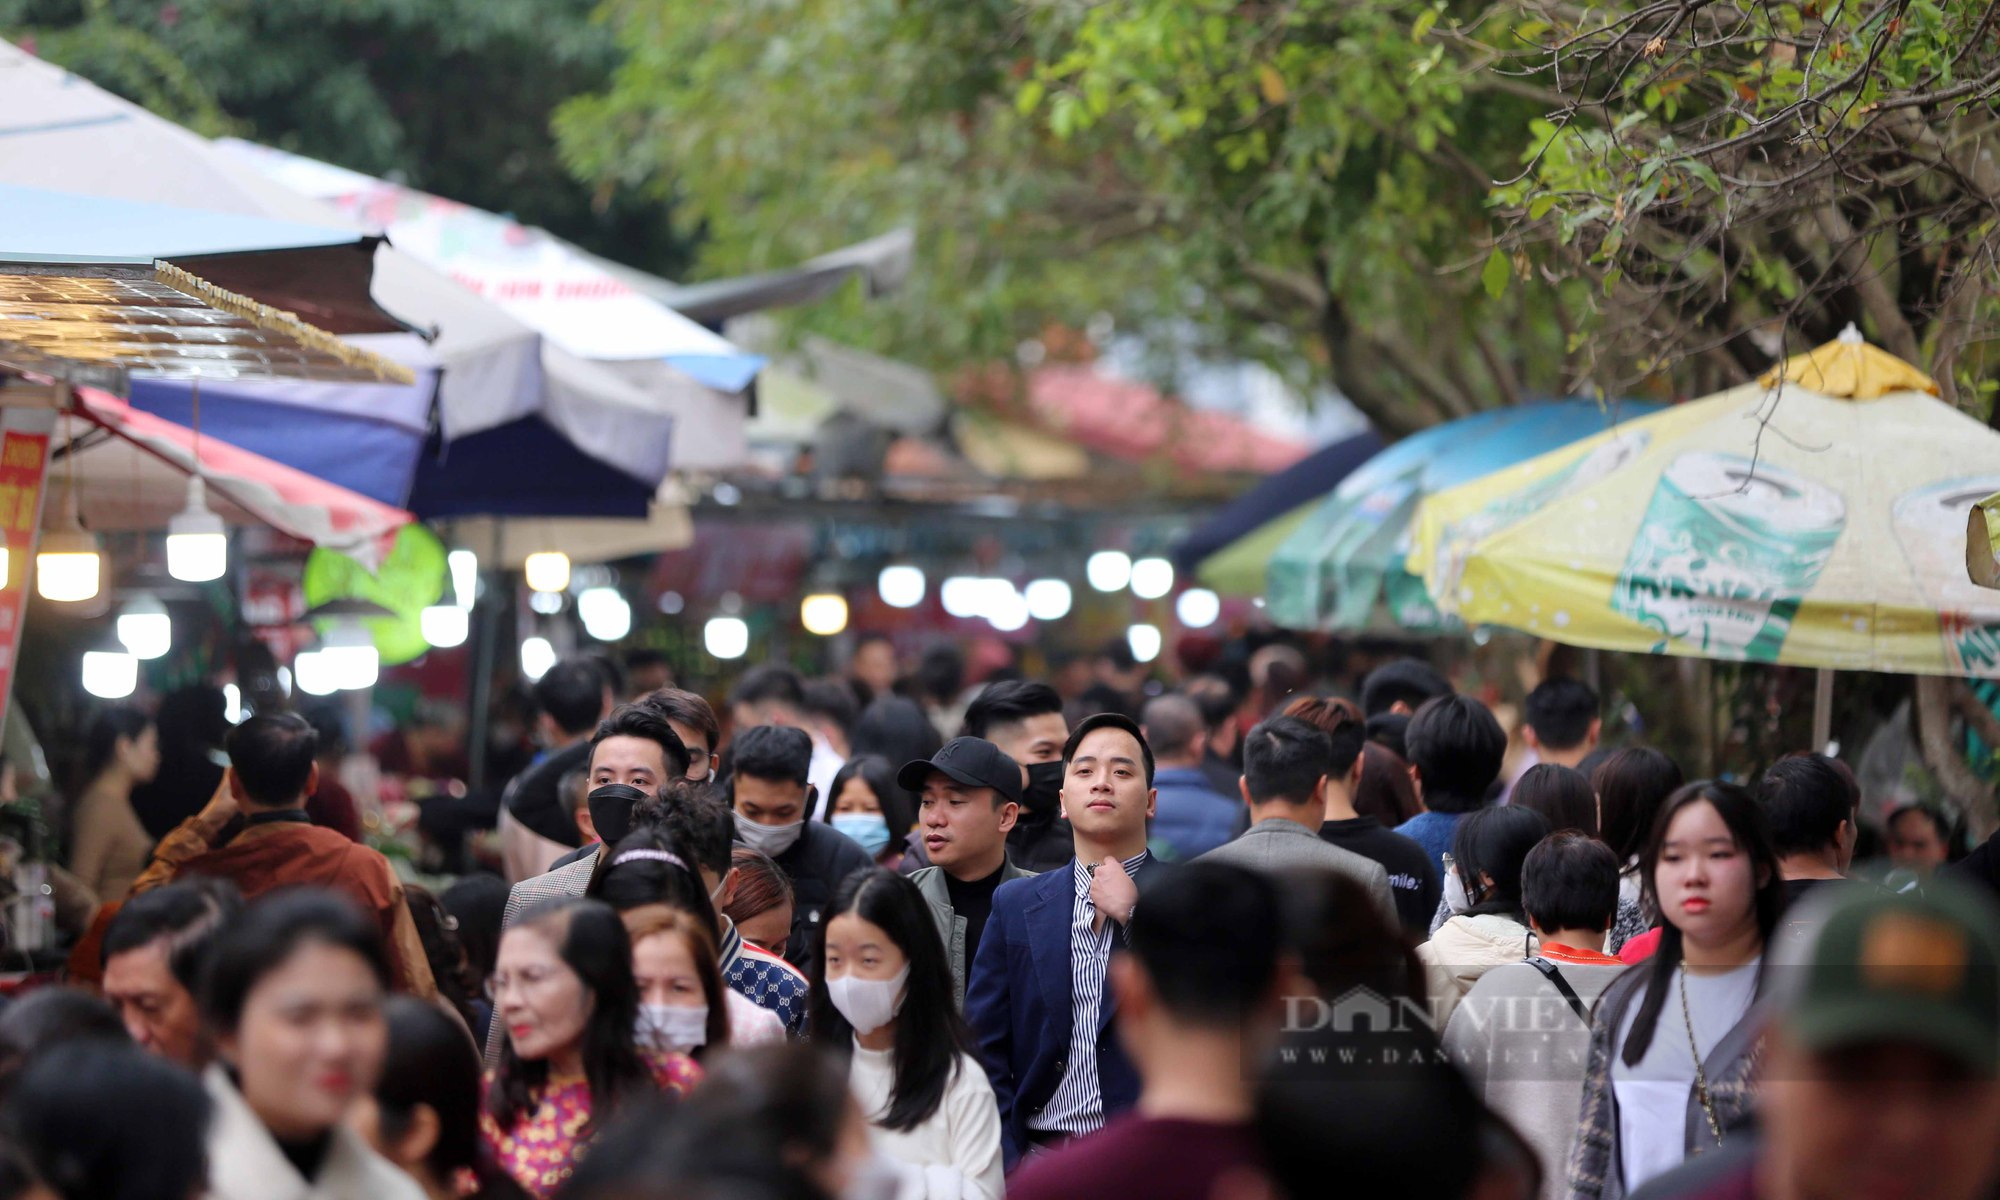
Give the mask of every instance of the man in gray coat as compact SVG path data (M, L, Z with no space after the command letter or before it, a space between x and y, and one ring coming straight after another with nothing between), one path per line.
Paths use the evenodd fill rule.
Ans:
M1252 817L1252 827L1232 841L1199 857L1199 861L1218 861L1263 871L1311 868L1331 870L1360 882L1390 922L1398 920L1385 869L1380 863L1322 840L1318 832L1325 819L1333 747L1329 735L1301 719L1278 715L1258 724L1244 740L1244 771L1239 785Z
M956 1002L963 1009L968 969L991 911L994 892L1002 883L1032 874L1014 865L1007 856L1007 835L1020 816L1021 770L1017 762L989 741L963 735L944 746L932 759L911 761L900 770L898 784L919 797L919 831L931 864L910 876L930 907L952 969Z

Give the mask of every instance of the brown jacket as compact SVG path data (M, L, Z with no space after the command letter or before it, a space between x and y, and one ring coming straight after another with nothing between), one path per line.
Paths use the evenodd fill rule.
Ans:
M387 858L371 848L356 844L337 832L302 822L286 821L248 827L220 846L211 845L215 833L198 813L168 834L155 851L152 863L133 886L134 894L162 886L185 873L233 881L248 901L285 886L311 885L346 893L380 925L397 990L425 999L435 998L436 986L401 884Z

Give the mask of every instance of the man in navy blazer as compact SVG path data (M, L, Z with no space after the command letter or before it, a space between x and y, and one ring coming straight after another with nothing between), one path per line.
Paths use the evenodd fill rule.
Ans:
M1076 856L1064 867L1000 885L971 972L964 1012L980 1046L1000 1109L1004 1158L1010 1170L1024 1155L1090 1133L1136 1102L1140 1082L1112 1027L1113 999L1105 982L1109 954L1121 944L1142 883L1159 869L1147 852L1147 822L1155 810L1154 758L1136 722L1107 712L1080 722L1065 744L1061 806L1073 828Z

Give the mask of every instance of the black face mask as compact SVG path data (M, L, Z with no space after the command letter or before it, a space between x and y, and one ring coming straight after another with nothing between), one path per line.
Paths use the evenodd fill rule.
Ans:
M1060 793L1064 775L1062 761L1031 764L1027 766L1028 780L1023 792L1022 807L1029 813L1039 815L1054 815L1060 812Z
M651 798L649 793L627 784L611 783L599 787L588 793L587 804L599 838L607 846L614 845L632 832L634 807L640 802Z

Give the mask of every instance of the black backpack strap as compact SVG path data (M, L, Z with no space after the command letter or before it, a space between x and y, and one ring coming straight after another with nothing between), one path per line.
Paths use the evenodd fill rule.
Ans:
M1555 965L1542 958L1532 958L1527 961L1541 973L1560 994L1583 1023L1588 1027L1591 1023L1591 1018L1587 1007L1573 988L1563 976Z

